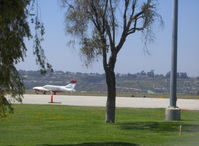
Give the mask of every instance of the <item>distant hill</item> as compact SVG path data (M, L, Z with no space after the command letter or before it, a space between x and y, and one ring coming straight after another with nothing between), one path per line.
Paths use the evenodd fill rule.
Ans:
M78 82L76 89L81 92L106 92L106 85L105 76L104 74L92 73L84 73L76 72L78 73L66 72L60 71L50 72L45 75L41 75L39 71L25 71L21 70L19 71L24 81L25 87L27 90L31 90L34 86L42 86L47 84L60 85L65 85L71 80L77 80ZM165 75L159 74L155 74L153 70L149 72L147 72L141 71L141 72L134 74L116 74L117 90L117 92L126 92L134 94L135 93L167 93L169 92L169 88L170 72ZM178 93L189 94L199 95L199 77L195 78L191 77L188 77L186 73L178 73L178 85L177 90Z

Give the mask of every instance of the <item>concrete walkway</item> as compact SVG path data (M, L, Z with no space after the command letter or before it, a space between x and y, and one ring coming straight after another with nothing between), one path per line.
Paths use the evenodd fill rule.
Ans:
M104 107L106 104L106 97L102 96L78 96L58 95L54 95L53 101L55 102L53 103L49 103L51 99L51 95L40 95L26 94L24 95L23 104L53 104L62 105L81 106L97 106ZM131 97L133 98L125 97L117 97L116 102L116 106L119 107L139 108L167 108L169 104L169 99L153 98L143 98ZM199 110L199 99L178 99L177 104L178 107L182 109L193 110Z

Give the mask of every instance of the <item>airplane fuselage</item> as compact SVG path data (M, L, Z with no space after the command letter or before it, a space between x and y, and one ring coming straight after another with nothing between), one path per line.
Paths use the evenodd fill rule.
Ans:
M37 87L32 88L36 91L43 92L45 94L47 92L53 92L55 94L57 92L63 92L67 91L71 92L75 92L75 87L77 82L76 80L72 80L68 85L64 86L49 85L48 85Z
M49 91L63 92L64 91L74 91L76 90L72 88L68 88L65 86L60 86L50 85L46 85L44 86L43 87L43 88Z

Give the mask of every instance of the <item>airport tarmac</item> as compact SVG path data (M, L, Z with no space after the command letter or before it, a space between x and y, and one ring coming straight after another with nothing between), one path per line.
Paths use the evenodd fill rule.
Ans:
M29 94L25 94L23 100L22 104L50 104L61 105L80 106L94 106L105 107L106 103L106 97L102 96L78 96L72 95L54 95L53 98L53 102L55 103L49 103L51 100L51 95L44 95L40 94L40 95ZM169 99L161 98L153 98L127 97L117 97L116 100L116 107L120 107L137 108L167 108L169 105ZM182 109L193 110L199 110L199 99L178 99L177 102L177 106ZM18 102L14 102L12 103L16 103Z

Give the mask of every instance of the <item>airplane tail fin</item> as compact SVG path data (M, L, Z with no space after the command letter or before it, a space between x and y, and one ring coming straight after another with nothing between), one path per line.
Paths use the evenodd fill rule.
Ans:
M70 88L74 90L75 92L75 85L76 87L77 81L75 80L71 80L69 84L64 87L69 88Z

